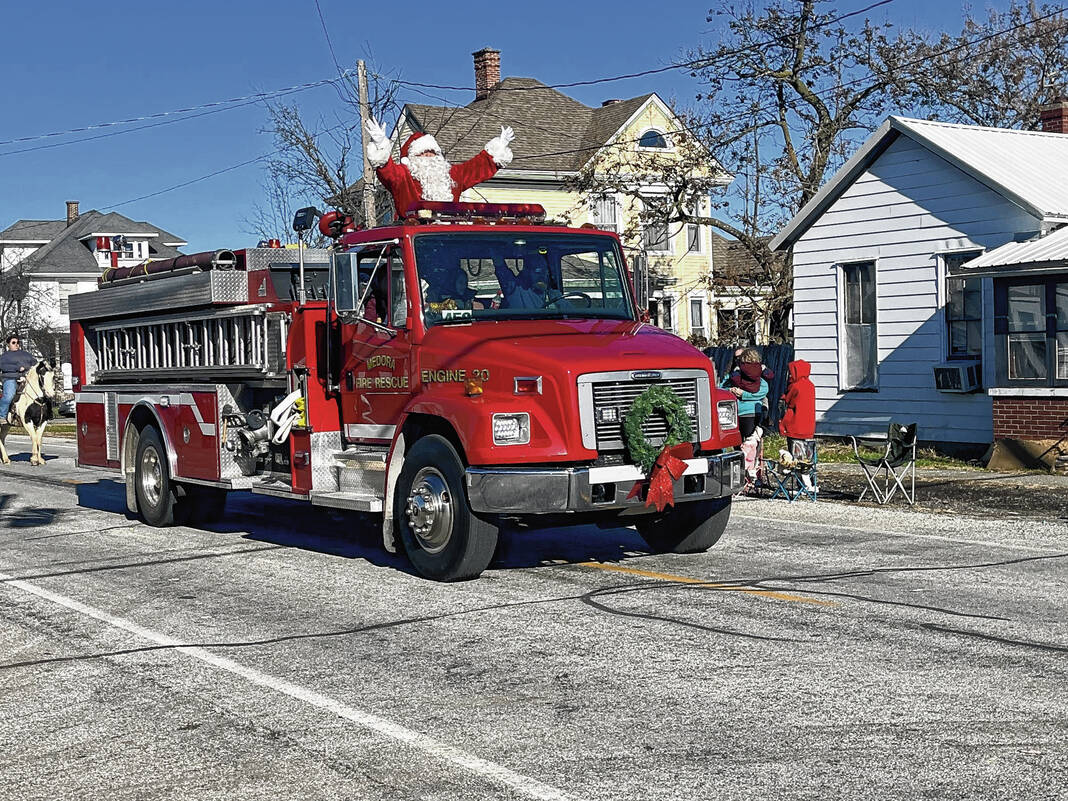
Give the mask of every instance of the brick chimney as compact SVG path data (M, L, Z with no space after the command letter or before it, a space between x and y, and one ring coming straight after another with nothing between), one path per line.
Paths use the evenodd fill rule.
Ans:
M75 201L66 201L66 220L67 226L69 226L76 222L79 217L79 201L73 200Z
M474 60L476 100L481 100L487 97L492 89L500 82L500 51L489 48L484 48L473 53Z
M1040 107L1040 127L1042 131L1054 133L1068 133L1068 98L1061 96L1055 98L1050 102Z

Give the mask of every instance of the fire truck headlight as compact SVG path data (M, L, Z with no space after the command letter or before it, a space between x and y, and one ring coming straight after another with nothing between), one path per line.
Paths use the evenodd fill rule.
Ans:
M738 427L738 414L736 400L720 401L717 406L719 424L721 429L733 429Z
M617 422L619 418L618 408L614 407L602 407L597 410L598 419L603 422Z
M492 416L493 441L495 445L509 445L528 444L530 440L530 421L528 413L499 413Z

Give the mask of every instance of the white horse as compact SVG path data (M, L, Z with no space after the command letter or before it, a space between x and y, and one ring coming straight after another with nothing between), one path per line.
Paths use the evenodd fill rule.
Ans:
M47 423L53 416L53 404L55 396L56 367L54 361L42 360L29 372L16 391L16 395L11 405L10 414L18 418L30 437L32 449L30 461L31 465L45 465L45 460L41 452L41 444ZM10 465L10 459L6 450L4 443L11 426L4 421L0 421L0 462Z

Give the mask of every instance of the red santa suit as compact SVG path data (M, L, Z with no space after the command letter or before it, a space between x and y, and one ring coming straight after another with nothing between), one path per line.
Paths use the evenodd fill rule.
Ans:
M414 133L401 147L401 160L400 165L390 156L375 169L379 178L392 195L397 215L402 216L415 205L424 200L446 200L439 186L437 194L427 192L409 168L413 158L428 158L419 154L432 151L440 158L440 148L431 134ZM492 139L479 154L462 163L448 166L448 174L451 179L451 201L458 201L462 192L492 177L500 167L509 164L513 156L508 146L512 133L508 128L508 135Z

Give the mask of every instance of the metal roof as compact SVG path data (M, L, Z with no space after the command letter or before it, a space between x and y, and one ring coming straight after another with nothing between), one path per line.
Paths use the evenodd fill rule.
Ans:
M1025 242L1011 242L994 249L962 265L960 272L970 274L1004 274L1005 272L1049 266L1057 266L1063 269L1068 262L1068 225L1038 239Z
M906 133L967 172L972 174L1003 194L1045 217L1068 217L1068 134L985 127L902 118L892 118L903 127Z
M793 244L815 221L885 150L899 135L907 136L1038 218L1044 220L1068 220L1068 135L1054 133L974 126L891 116L883 124L790 221L770 243L774 250Z

